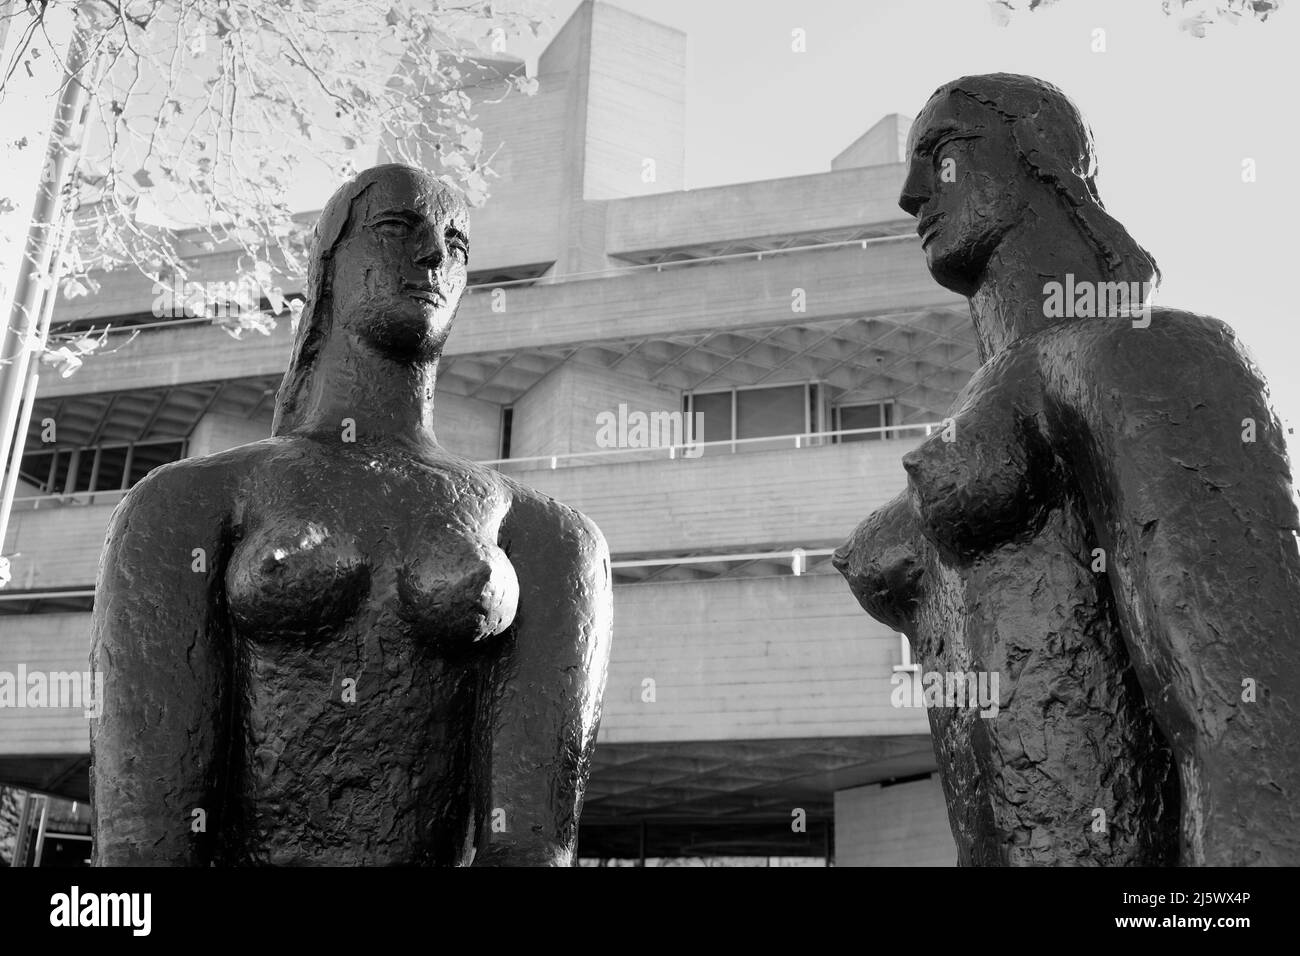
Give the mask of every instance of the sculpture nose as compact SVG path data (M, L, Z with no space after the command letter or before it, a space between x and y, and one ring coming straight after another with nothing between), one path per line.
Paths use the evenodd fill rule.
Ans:
M422 268L437 273L449 259L449 251L445 237L434 223L424 223L417 237L413 259L414 263Z
M908 175L903 185L898 202L900 208L909 215L919 219L920 211L931 195L928 185L924 182L924 178L914 164L909 170Z

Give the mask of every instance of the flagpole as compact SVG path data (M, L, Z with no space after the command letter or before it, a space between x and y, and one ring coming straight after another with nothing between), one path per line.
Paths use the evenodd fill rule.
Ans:
M80 150L85 130L82 117L88 93L82 79L92 68L97 33L101 32L100 1L78 3L65 69L65 75L48 142L31 223L19 269L10 318L0 342L0 357L8 360L0 366L0 464L5 465L4 486L17 481L9 475L19 469L25 435L15 435L34 353L39 347L36 324L45 297L57 295L49 273L66 212L62 200L63 191ZM5 495L0 502L0 587L7 576L7 561L2 555L13 495Z

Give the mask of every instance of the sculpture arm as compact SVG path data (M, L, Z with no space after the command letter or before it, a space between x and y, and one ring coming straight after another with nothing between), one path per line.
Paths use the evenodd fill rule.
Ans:
M607 545L594 523L553 500L522 490L501 530L502 545L517 571L520 595L516 620L492 677L485 718L490 734L490 788L486 814L481 822L474 865L566 866L574 863L578 823L599 721L612 631L612 584Z
M1261 376L1226 325L1205 317L1163 312L1149 328L1079 323L1066 341L1043 350L1059 447L1068 448L1107 567L1128 649L1150 708L1178 759L1182 782L1184 863L1300 863L1300 742L1294 732L1300 709L1300 560L1296 540L1297 518L1285 445Z
M92 670L104 677L102 709L91 730L91 790L95 865L207 865L213 856L213 837L220 825L220 770L226 747L229 682L227 632L220 612L222 511L211 498L213 482L194 480L195 463L181 462L153 471L122 500L112 517L100 563L92 625Z

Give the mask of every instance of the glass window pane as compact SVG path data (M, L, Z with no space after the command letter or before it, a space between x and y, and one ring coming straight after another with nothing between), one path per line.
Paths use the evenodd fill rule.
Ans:
M703 415L703 440L707 442L712 441L725 441L731 439L731 391L726 392L699 394L693 395L693 408L696 416Z
M806 433L806 403L804 385L742 390L737 392L737 438L755 438L780 435L785 436ZM737 448L747 450L794 447L793 439L780 442L757 443Z
M183 442L178 441L174 443L156 444L136 444L133 459L129 484L133 486L153 469L163 464L178 460L183 457Z
M108 446L101 451L100 467L95 490L115 490L121 486L122 472L125 462L126 446Z
M866 405L848 405L839 407L839 430L849 430L867 428L876 428L882 426L881 415L881 406L876 403ZM846 435L840 436L840 441L847 442L869 440L877 440L881 439L881 433L873 433Z

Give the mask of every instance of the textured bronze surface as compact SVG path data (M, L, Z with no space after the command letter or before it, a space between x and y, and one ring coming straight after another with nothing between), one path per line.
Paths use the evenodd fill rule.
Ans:
M1155 263L1104 210L1096 192L1092 136L1072 104L1056 88L1030 77L997 74L960 78L937 91L915 122L909 138L909 172L899 204L916 218L930 272L940 284L969 298L982 364L952 409L947 426L904 457L909 489L860 525L834 559L865 610L908 635L924 672L999 674L997 715L945 702L928 713L961 864L1300 864L1300 559L1297 516L1283 434L1259 371L1225 323L1172 309L1100 309L1079 299L1070 316L1048 306L1049 282L1076 289L1150 288L1158 277Z
M277 402L273 438L156 469L127 495L113 516L101 562L93 622L92 667L105 675L105 706L92 731L92 796L97 864L276 865L570 865L598 721L610 641L613 598L607 548L598 528L582 515L500 474L442 450L432 430L436 367L467 279L468 221L461 197L422 171L385 165L360 174L332 197L318 221L304 312Z

